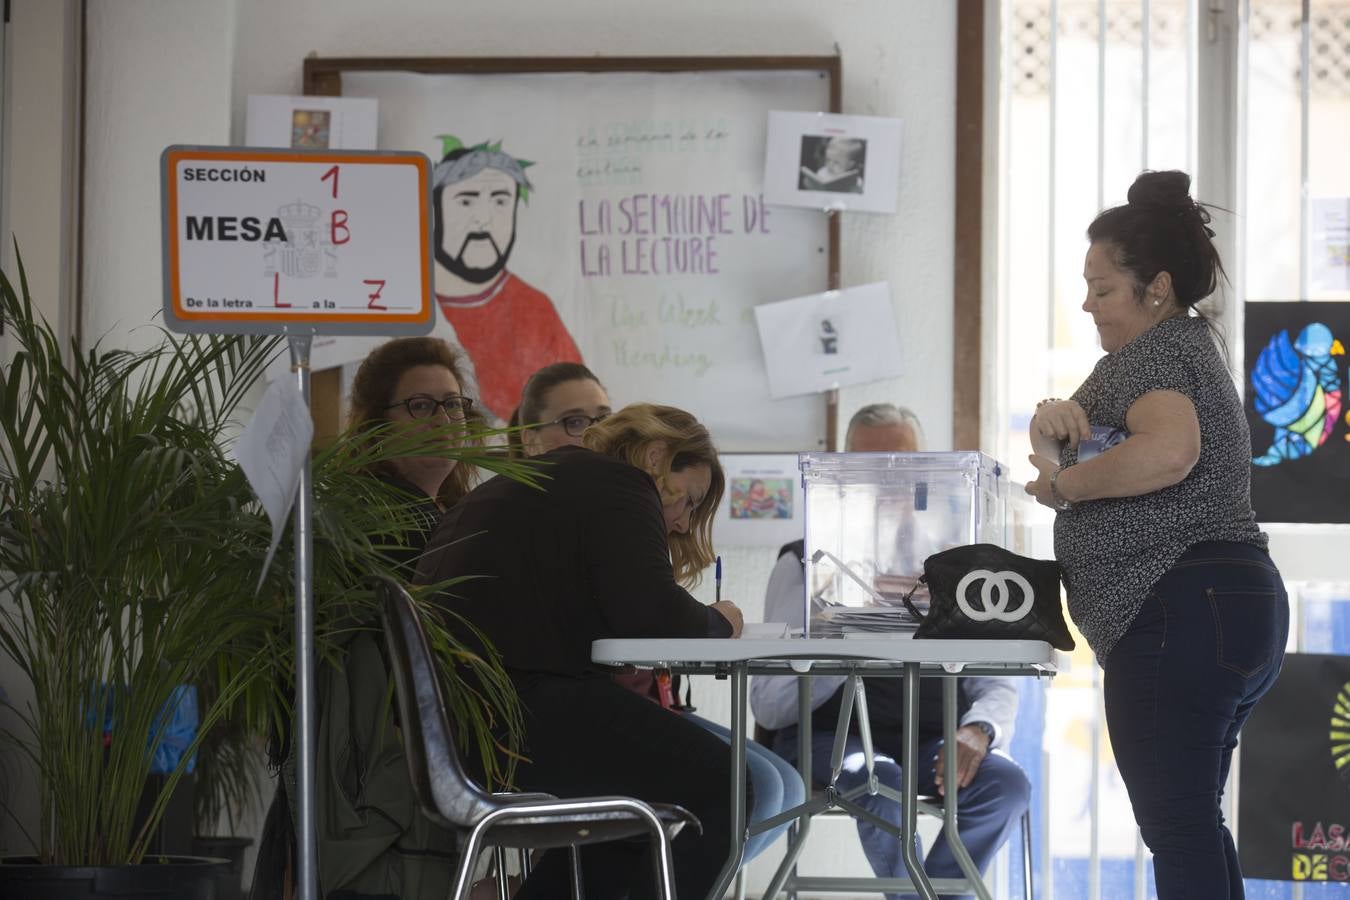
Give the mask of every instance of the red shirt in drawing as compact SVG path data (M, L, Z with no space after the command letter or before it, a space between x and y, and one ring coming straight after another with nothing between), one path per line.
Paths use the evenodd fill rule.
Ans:
M438 305L455 330L458 342L472 360L479 385L479 402L501 421L508 420L519 401L524 384L531 374L546 365L563 361L582 362L582 356L547 295L535 289L513 274L505 271L482 293L463 297L453 297L437 294Z

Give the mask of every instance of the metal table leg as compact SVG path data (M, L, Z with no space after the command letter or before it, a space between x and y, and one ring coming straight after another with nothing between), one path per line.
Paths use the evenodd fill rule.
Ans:
M957 679L953 676L945 676L943 682L944 773L943 832L957 862L978 900L992 900L979 871L959 835L958 826L958 801L956 743L955 735L957 728Z
M811 686L809 677L803 673L798 675L798 771L806 787L805 798L795 827L790 829L788 845L784 858L772 877L763 895L763 900L774 900L789 878L795 878L797 862L810 830L811 818L814 813L811 786L813 782L812 769Z
M748 675L748 663L741 661L731 664L731 724L731 830L730 849L728 859L708 895L708 900L720 900L739 869L743 858L746 836L746 729L745 725Z
M916 891L924 900L937 900L937 896L919 858L915 839L917 831L917 773L920 664L915 662L904 662L903 704L904 726L902 759L903 803L903 832L901 842L902 855L907 869Z

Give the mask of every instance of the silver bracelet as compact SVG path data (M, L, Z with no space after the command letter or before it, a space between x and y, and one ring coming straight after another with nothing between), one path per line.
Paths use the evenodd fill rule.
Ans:
M1074 504L1063 497L1058 488L1057 482L1063 467L1061 466L1056 469L1050 476L1049 484L1052 503L1053 507L1058 511L1069 511L1074 508Z

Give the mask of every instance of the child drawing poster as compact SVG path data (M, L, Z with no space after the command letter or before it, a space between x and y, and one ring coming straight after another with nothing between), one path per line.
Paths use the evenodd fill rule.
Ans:
M765 156L764 194L770 204L842 211L894 213L897 208L902 124L900 119L836 114L777 111L770 112Z
M1350 302L1321 302L1246 302L1244 342L1245 407L1252 441L1252 502L1259 522L1292 523L1350 523L1350 413L1347 409L1347 345L1350 341Z
M817 109L828 102L828 82L815 71L570 72L502 74L425 74L390 71L347 71L342 90L379 100L381 149L420 150L433 160L433 243L438 322L433 333L461 346L470 360L473 397L499 422L508 419L528 374L551 362L580 359L605 383L616 408L637 400L671 404L696 414L723 450L797 450L823 447L824 409L818 396L775 400L769 395L753 312L755 305L827 287L829 223L818 211L768 208L763 195L763 148L770 109Z
M726 479L726 489L714 519L713 541L718 545L778 547L803 537L804 531L803 493L796 454L722 454L720 458Z

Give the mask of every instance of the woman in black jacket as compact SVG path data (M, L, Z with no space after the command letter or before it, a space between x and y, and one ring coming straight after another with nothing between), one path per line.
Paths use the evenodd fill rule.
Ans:
M729 845L729 747L714 735L619 686L590 661L591 642L605 637L734 637L740 633L741 612L728 601L705 607L677 583L667 533L706 535L723 489L723 474L707 430L686 412L638 403L588 429L586 444L606 446L606 454L568 445L537 457L547 478L541 490L499 477L484 483L447 512L432 537L417 576L423 584L471 574L440 601L472 624L496 647L519 692L525 716L525 761L517 769L518 787L567 797L610 793L682 805L700 818L703 835L685 829L673 844L678 896L696 898L706 894L724 863ZM583 849L582 858L588 897L646 897L651 889L649 847L613 842ZM519 900L566 895L567 854L548 853L517 894Z

